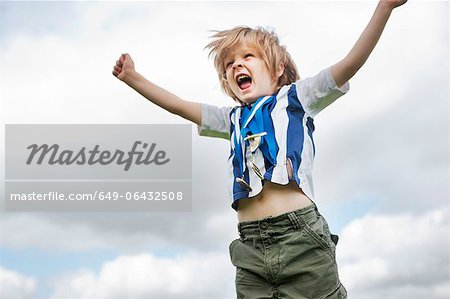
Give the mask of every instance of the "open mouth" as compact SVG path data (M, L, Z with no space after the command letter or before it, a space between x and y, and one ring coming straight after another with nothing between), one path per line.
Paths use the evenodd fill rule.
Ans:
M244 90L250 87L252 83L252 79L249 75L243 74L241 74L236 77L236 81L238 85L241 90Z

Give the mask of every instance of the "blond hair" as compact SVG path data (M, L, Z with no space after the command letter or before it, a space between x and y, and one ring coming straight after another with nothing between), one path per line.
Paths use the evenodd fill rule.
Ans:
M261 27L252 28L245 26L240 26L229 30L218 31L210 37L214 39L204 47L210 50L208 57L213 57L215 68L216 68L222 89L225 93L240 103L239 99L234 94L229 86L227 81L224 75L226 71L224 63L224 59L227 57L227 53L235 47L245 45L255 49L261 56L267 68L273 79L277 79L277 71L280 65L284 65L284 72L278 79L277 88L293 83L299 79L298 71L295 64L286 49L286 47L279 44L279 39L274 31L270 31Z

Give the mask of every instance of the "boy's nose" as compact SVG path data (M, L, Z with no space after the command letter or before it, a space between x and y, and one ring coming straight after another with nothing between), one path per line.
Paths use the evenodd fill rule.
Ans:
M242 61L240 60L236 60L233 64L233 69L235 69L239 67L243 67Z

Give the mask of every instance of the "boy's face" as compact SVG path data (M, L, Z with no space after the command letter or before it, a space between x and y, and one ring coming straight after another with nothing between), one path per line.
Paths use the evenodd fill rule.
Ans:
M255 49L245 45L241 45L230 50L224 61L225 65L225 76L230 88L236 97L243 102L247 104L250 104L256 101L259 97L264 96L271 95L276 92L277 84L277 80L274 80L267 68L261 56Z

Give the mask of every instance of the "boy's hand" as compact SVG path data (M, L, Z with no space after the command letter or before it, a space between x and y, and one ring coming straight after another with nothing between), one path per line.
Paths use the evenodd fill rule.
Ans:
M122 54L119 59L119 60L116 61L116 64L113 69L113 75L115 76L122 81L126 82L126 77L131 73L135 71L134 63L129 54Z
M384 4L391 9L393 9L402 5L406 3L408 1L406 0L380 0L381 3Z

